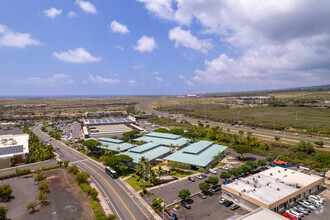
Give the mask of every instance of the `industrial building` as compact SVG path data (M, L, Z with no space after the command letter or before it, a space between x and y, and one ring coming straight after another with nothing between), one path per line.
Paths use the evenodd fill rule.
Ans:
M157 162L157 159L160 159L166 156L171 153L171 148L160 145L162 144L156 143L148 143L143 145L132 148L125 152L120 154L122 154L127 155L133 158L133 162L130 166L135 166L140 160L141 157L146 157L149 161L149 163L153 164Z
M272 98L264 96L263 96L259 96L261 97L238 97L236 100L238 105L239 104L260 104L258 105L267 104L270 100Z
M283 210L306 197L319 189L324 181L322 177L314 175L310 175L293 170L280 167L274 167L272 168L240 180L235 180L235 182L222 186L223 192L222 190L223 196L228 198L243 206L248 209L253 210L259 207L263 207L274 211L279 212Z
M183 147L187 145L189 141L189 139L188 138L184 138L179 135L170 134L164 133L153 132L146 134L143 136L132 140L137 141L142 141L150 143L158 143L165 146L171 146Z
M18 135L0 135L0 168L5 168L10 167L11 158L15 157L16 163L22 163L24 159L24 155L29 152L29 148L28 144L29 136L28 134L20 134Z
M170 155L163 159L170 161L174 161L184 163L191 165L191 169L197 169L201 167L205 168L207 170L212 165L212 161L214 161L214 157L218 154L223 152L227 147L225 146L219 145L209 141L199 141L188 146Z
M121 137L123 133L133 130L133 129L138 130L144 130L135 125L134 126L135 120L135 118L131 117L127 118L114 118L92 119L84 119L82 122L83 131L84 135L84 138L99 138L103 137L110 138L114 136Z

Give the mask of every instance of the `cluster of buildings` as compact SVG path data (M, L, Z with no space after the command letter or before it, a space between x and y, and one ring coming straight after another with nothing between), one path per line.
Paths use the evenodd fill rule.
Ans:
M243 105L254 104L260 105L267 104L270 102L271 98L266 96L259 96L257 97L238 97L236 100L237 104Z
M11 158L15 158L16 163L20 163L24 161L24 157L26 153L29 153L29 144L28 146L29 135L27 134L21 134L17 135L0 135L0 168L5 168L9 167L11 162Z

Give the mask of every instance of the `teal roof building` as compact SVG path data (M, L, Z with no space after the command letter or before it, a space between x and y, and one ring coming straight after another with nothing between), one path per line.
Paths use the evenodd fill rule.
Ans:
M179 135L170 134L164 133L153 132L151 133L145 134L144 136L134 139L134 141L142 141L150 143L158 143L162 145L168 146L172 145L181 147L182 146L186 145L189 141L189 139L188 138L184 138Z
M151 162L156 159L161 157L169 153L170 153L171 149L168 147L163 146L158 143L148 143L140 146L138 146L120 154L121 155L127 155L133 158L133 163L137 163L139 162L141 157L143 156L147 158Z
M85 139L87 140L91 139L98 140L101 144L102 145L98 146L99 148L109 150L116 152L122 152L134 147L135 145L127 143L126 144L123 140L108 138L96 138L98 139L92 138L88 138L90 139Z
M211 163L213 159L214 156L221 152L221 153L228 147L220 145L219 145L209 141L199 141L184 148L164 158L164 160L173 161L189 164L195 166L201 167L205 167Z

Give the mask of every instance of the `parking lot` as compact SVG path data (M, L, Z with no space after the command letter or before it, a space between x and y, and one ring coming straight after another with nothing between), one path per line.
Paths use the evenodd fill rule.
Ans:
M7 218L14 219L20 219L27 213L26 206L28 203L37 201L36 200L36 194L37 190L34 179L32 175L31 174L29 178L18 177L16 178L12 178L0 181L0 185L6 184L10 185L13 191L8 201L0 203L0 205L6 207L8 210L7 214Z
M221 197L221 192L220 192L209 196L208 195L206 199L203 199L197 196L193 197L190 203L191 203L191 209L188 210L181 206L180 207L179 211L175 212L179 220L180 219L194 220L201 219L206 219L210 220L215 219L220 220L224 220L234 215L244 215L248 213L249 212L241 208L239 208L233 211L228 207L219 204L219 201ZM172 213L174 211L172 210L168 210Z
M330 201L328 200L326 200L323 204L323 205L318 208L314 211L307 215L302 218L305 220L328 220L330 215Z

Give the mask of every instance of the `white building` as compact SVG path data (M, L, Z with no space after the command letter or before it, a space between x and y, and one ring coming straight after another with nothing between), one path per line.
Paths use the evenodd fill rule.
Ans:
M5 168L10 166L10 161L13 156L15 158L17 163L22 162L23 162L23 155L30 152L29 151L29 145L28 147L29 135L27 134L21 134L17 135L0 135L0 168Z

